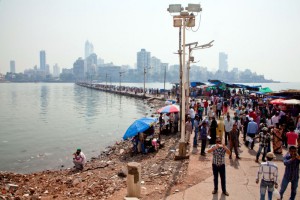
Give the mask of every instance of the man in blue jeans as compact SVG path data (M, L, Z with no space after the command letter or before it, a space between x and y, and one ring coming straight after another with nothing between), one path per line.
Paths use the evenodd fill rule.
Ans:
M290 146L289 148L289 152L284 156L283 161L285 166L286 166L284 175L282 180L280 192L281 198L282 200L283 196L283 195L290 181L291 183L291 193L290 200L295 200L298 185L299 175L299 170L300 156L298 155L297 154L297 148L294 146Z
M271 200L273 195L274 187L274 185L276 189L278 186L277 180L278 178L278 168L276 164L272 162L273 158L277 157L271 152L270 152L266 154L267 162L262 162L257 173L256 183L258 184L259 182L260 175L262 175L262 177L260 187L260 200L264 200L265 199L265 195L267 189L268 191L268 199Z

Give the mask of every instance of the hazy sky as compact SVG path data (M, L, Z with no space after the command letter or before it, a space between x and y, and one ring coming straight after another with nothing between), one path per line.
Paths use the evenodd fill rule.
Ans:
M92 41L95 53L107 62L112 62L117 65L129 65L133 67L136 62L136 53L144 48L154 56L170 64L178 64L178 55L173 53L178 51L178 28L173 27L172 17L167 11L168 4L181 3L184 7L189 3L200 3L203 9L201 16L196 18L196 31L200 21L200 26L198 32L187 31L186 38L186 43L198 41L201 45L215 39L213 48L194 51L195 61L201 60L197 65L205 66L210 70L216 70L218 66L218 52L227 52L228 58L229 70L237 66L240 70L249 69L263 75L269 79L284 81L299 81L300 63L300 0L204 0L200 1L132 0L0 0L0 73L6 73L9 69L9 60L16 60L16 72L21 72L36 65L39 67L39 50L46 50L47 62L51 68L56 62L62 68L71 68L75 60L79 57L84 57L84 45L86 40Z

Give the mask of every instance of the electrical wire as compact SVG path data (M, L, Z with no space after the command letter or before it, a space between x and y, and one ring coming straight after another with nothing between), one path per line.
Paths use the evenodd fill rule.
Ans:
M197 32L199 30L201 21L201 13L199 17L200 18L199 21L198 26L196 30L193 30L192 28L190 29L194 32Z

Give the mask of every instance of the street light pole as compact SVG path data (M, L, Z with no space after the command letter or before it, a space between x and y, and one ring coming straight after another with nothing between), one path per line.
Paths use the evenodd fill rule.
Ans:
M195 42L187 44L185 45L189 47L188 61L187 64L188 62L187 71L188 69L187 74L187 86L188 84L187 91L187 96L189 100L190 94L190 63L193 62L194 62L194 57L191 56L192 52L192 50L202 49L209 48L213 46L212 44L214 41L213 39L212 41L206 44L205 44L198 46L198 42ZM188 109L188 104L187 102L186 108ZM195 45L194 46L194 47L191 46Z
M195 15L192 13L194 12L198 13L202 10L200 6L200 4L188 4L188 6L184 10L181 6L181 4L171 4L167 10L171 13L180 13L180 15L177 15L173 16L173 23L174 27L178 27L183 28L183 33L182 37L183 43L183 52L179 51L181 57L182 54L182 63L180 63L182 67L180 72L181 74L181 86L180 84L181 92L181 111L180 109L181 116L180 121L181 137L179 147L179 155L174 159L182 159L187 158L186 153L185 131L185 113L186 93L185 89L186 83L186 73L185 68L186 64L185 57L185 31L186 27L194 27L195 25Z

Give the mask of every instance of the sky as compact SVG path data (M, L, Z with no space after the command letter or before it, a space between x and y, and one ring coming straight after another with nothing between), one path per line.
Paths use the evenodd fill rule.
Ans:
M144 48L163 62L171 65L179 63L177 52L179 43L178 28L173 27L172 15L167 11L169 4L181 4L185 7L190 3L200 3L203 10L196 18L196 26L191 30L186 30L186 43L197 42L204 45L214 39L213 47L201 50L194 50L193 55L197 65L206 67L210 70L218 70L219 52L224 52L228 54L228 61L229 71L236 66L240 70L249 69L253 72L265 75L265 78L280 81L299 82L300 62L300 0L204 0L200 1L186 0L169 1L164 0L60 0L0 0L0 73L4 74L9 71L9 61L15 59L17 72L21 72L36 65L39 67L39 50L46 50L46 61L51 67L56 63L62 68L72 68L73 64L78 57L84 57L84 46L86 39L93 43L95 53L107 63L112 62L116 65L126 65L135 66L137 52Z

